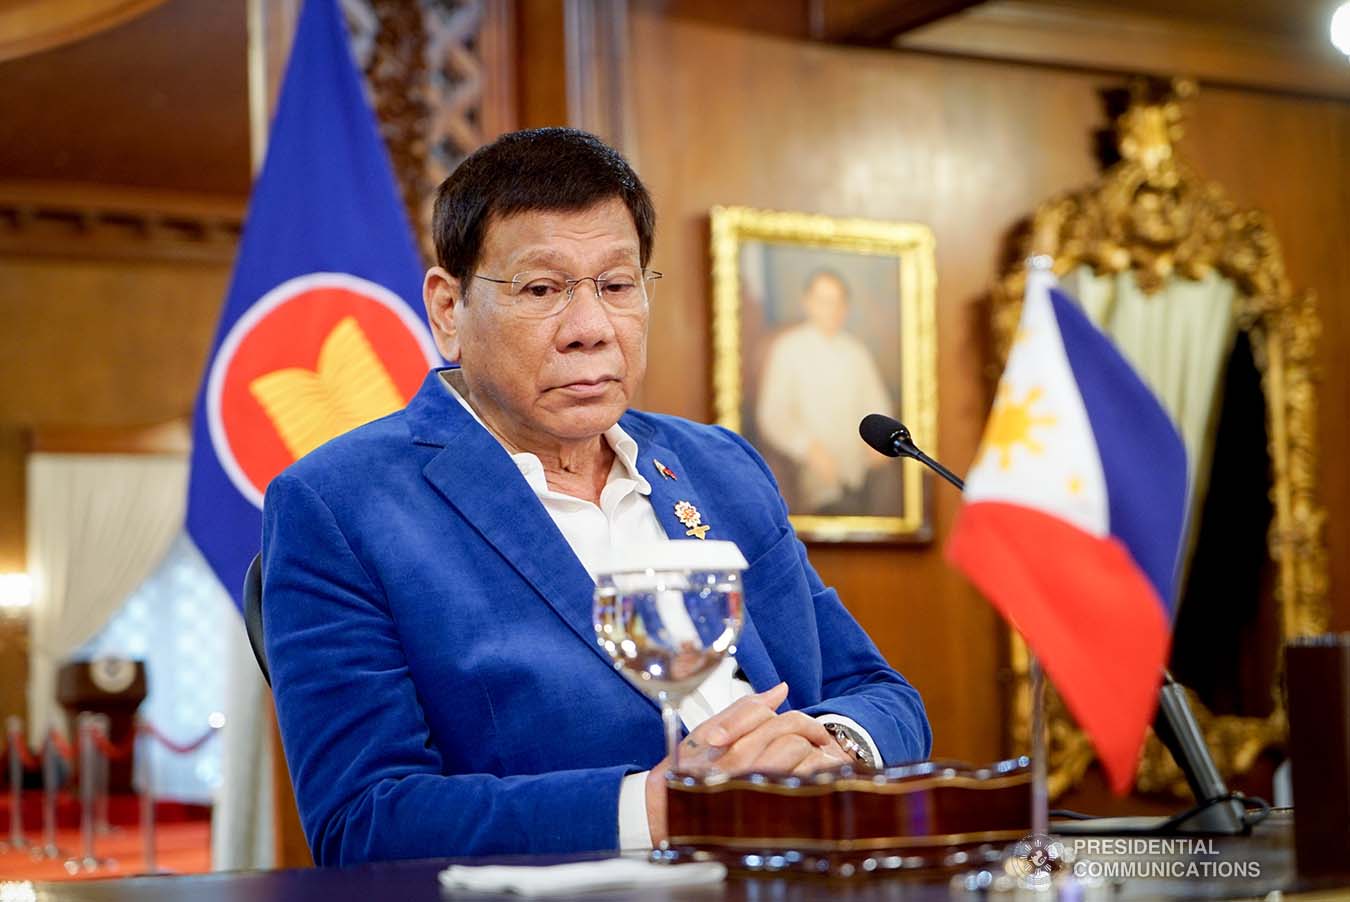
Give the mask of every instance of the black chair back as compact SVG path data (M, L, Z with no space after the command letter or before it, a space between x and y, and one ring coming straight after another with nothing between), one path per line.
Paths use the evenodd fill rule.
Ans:
M244 585L244 608L243 613L248 637L257 662L266 682L270 688L270 674L264 642L264 626L262 616L262 576L261 553L253 558L248 568Z

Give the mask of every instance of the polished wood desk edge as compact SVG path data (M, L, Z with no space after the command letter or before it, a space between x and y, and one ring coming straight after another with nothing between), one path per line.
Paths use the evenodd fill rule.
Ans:
M539 866L618 857L617 853L600 851L565 855L516 855L464 858L405 859L329 868L227 871L196 875L145 875L103 880L64 882L33 882L36 898L46 902L80 902L84 900L179 899L253 899L264 893L268 899L298 898L328 901L358 897L374 886L390 885L433 900L441 897L435 874L451 864L498 865L522 864ZM1228 855L1241 854L1259 858L1270 866L1268 875L1258 881L1242 880L1226 889L1202 880L1187 883L1183 892L1165 892L1157 881L1130 881L1119 898L1134 900L1146 897L1188 899L1264 896L1275 889L1287 894L1309 894L1307 902L1333 898L1350 898L1350 875L1319 878L1300 877L1294 869L1291 811L1276 810L1247 837L1213 837L1216 848ZM791 899L812 902L831 898L842 888L870 899L870 887L889 886L884 897L923 900L947 899L946 882L924 882L909 875L855 880L845 884L815 878L733 873L722 891L726 898L740 900L756 886L791 884ZM641 853L629 853L622 857L646 857Z

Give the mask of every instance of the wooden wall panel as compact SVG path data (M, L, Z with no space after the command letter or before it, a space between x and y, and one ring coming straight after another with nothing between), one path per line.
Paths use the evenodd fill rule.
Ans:
M1350 455L1350 258L1345 251L1350 234L1350 102L1306 99L1232 90L1212 89L1202 93L1185 143L1196 170L1226 186L1236 203L1266 210L1282 243L1287 269L1295 289L1311 290L1317 295L1323 331L1320 347L1321 382L1319 386L1320 490L1328 513L1327 528L1333 629L1350 631L1350 475L1344 463Z
M0 425L104 426L141 425L189 415L228 279L228 265L126 264L91 262L0 260L0 386Z
M6 259L0 259L0 440L0 570L22 569L24 562L24 460L27 436L33 429L54 426L104 427L137 426L189 416L229 274L227 265Z
M717 203L924 222L937 238L940 435L915 438L961 472L973 458L989 400L986 376L986 292L999 269L1008 232L1044 198L1091 181L1098 173L1092 132L1107 124L1098 90L1123 84L1120 78L1047 67L822 46L664 18L648 7L633 15L633 81L642 176L655 194L660 218L655 266L666 273L654 308L645 407L700 419L710 419L707 210ZM1350 325L1344 313L1347 262L1338 251L1350 222L1347 204L1348 105L1234 91L1202 90L1185 146L1202 172L1227 184L1236 199L1268 209L1284 237L1294 284L1318 290L1326 309L1323 475L1331 517L1336 586L1350 585L1344 552L1350 539L1340 521L1350 514L1350 495L1339 464L1347 449L1345 352L1350 349ZM812 558L895 665L916 683L927 698L939 753L984 761L999 754L1004 743L999 681L1005 632L987 604L941 560L940 549L958 504L954 493L938 488L936 511L938 542L924 549L813 546ZM1350 619L1350 600L1337 609L1340 625Z
M0 258L0 572L25 569L25 458L32 432L43 427L102 427L141 426L189 416L229 275L228 264L134 263ZM26 656L17 654L15 669L0 674L0 715L24 714Z

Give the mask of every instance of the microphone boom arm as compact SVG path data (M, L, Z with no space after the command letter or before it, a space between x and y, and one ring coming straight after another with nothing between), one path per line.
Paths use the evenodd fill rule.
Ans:
M959 490L964 492L964 481L940 463L927 455L911 443L910 450L900 452L904 456L911 457L936 472Z

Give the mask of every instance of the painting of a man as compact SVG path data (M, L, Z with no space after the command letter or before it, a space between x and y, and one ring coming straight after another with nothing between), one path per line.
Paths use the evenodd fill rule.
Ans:
M893 414L893 403L871 351L860 338L849 331L850 287L844 276L831 268L818 268L808 276L799 299L803 320L782 330L769 344L755 405L756 427L762 441L795 465L793 494L797 502L796 513L822 515L857 515L870 509L869 473L887 460L858 440L857 423L870 412Z
M777 482L797 534L808 542L924 542L932 538L928 489L921 469L881 456L861 440L858 430L862 418L874 412L899 419L932 447L936 434L935 273L932 232L925 225L735 207L714 207L711 217L713 280L713 391L717 423L743 435L761 454Z

